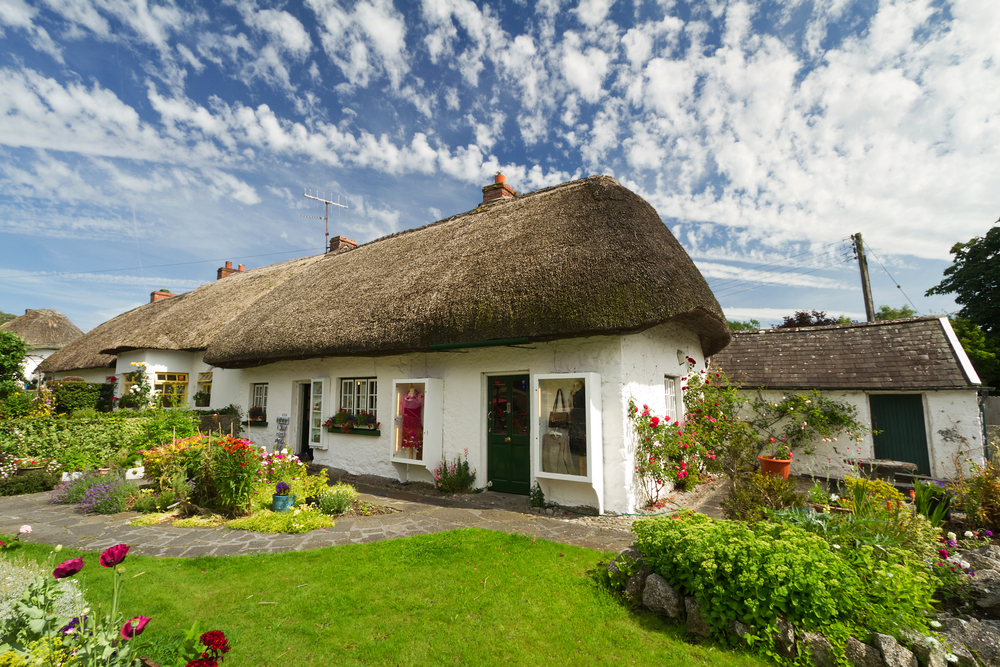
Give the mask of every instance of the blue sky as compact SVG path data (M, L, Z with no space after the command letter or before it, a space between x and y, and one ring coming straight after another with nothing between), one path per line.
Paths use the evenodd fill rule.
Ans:
M153 289L188 290L210 280L224 260L253 267L322 251L323 222L300 217L323 212L301 196L306 189L339 197L350 209L334 213L330 231L362 242L472 209L497 170L521 193L595 173L611 175L650 201L699 266L729 317L774 323L799 308L864 319L858 272L843 239L860 231L877 258L869 258L876 305L901 306L908 296L922 315L955 310L950 298L922 296L941 279L953 243L986 233L1000 212L1000 2L870 2L631 2L604 0L485 3L455 0L272 3L238 0L212 5L164 0L0 0L0 310L21 314L25 308L54 308L85 330L145 302Z

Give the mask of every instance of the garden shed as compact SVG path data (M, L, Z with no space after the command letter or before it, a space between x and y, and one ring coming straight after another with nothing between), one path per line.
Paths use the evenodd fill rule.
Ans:
M28 349L22 368L25 378L31 381L37 380L36 369L45 359L84 335L66 316L52 309L27 309L23 315L1 325L0 329L14 333L24 340Z
M795 473L840 477L844 458L879 458L915 463L920 473L948 480L955 471L955 461L984 461L984 436L979 390L981 382L946 317L922 317L905 319L826 326L734 332L732 344L711 358L711 366L720 368L746 391L761 391L765 397L779 398L786 392L822 391L828 398L856 405L859 420L875 430L860 442L817 443L815 456L799 455L792 468Z
M328 254L299 271L244 310L209 344L204 361L219 368L242 369L239 403L251 409L250 436L259 444L282 443L311 450L316 462L353 472L429 482L440 460L462 454L478 472L478 485L490 485L493 490L527 494L536 480L548 499L567 504L630 512L643 501L634 474L634 444L625 410L630 396L662 413L679 416L680 377L687 373L688 356L702 369L705 357L721 350L731 338L722 311L697 268L650 205L610 177L596 176L518 196L499 176L476 209L435 223Z

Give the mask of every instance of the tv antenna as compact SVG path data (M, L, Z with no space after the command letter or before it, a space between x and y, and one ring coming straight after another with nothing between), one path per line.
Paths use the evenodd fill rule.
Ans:
M325 207L324 217L305 215L300 215L300 217L316 219L321 219L325 221L325 239L324 252L329 251L329 227L328 220L329 208L331 205L340 207L344 209L349 207L339 203L340 195L338 195L338 201L334 202L318 196L314 196L305 192L302 196L324 203Z

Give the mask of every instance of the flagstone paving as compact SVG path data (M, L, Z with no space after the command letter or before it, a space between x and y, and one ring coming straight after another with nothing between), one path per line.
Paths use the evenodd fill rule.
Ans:
M185 528L170 526L132 527L127 523L138 514L88 515L75 506L49 504L49 493L0 498L0 533L17 533L21 525L30 524L32 531L25 541L97 551L119 543L129 544L133 553L177 557L222 556L293 551L357 543L367 543L469 527L507 532L605 551L617 551L631 544L631 534L625 526L585 522L568 515L567 520L528 512L527 499L489 492L473 503L443 498L428 498L370 488L360 498L367 502L392 507L399 512L385 515L338 519L334 527L303 534L269 534L223 528ZM490 508L491 503L506 507L524 504L524 511Z

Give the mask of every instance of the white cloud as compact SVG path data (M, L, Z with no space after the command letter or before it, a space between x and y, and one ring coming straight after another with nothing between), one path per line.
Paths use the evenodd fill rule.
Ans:
M306 0L306 4L315 14L321 25L321 38L323 47L332 62L338 66L352 85L367 87L372 79L384 75L390 80L392 86L398 89L409 70L406 45L406 26L402 16L392 5L390 0L365 0L356 4L351 12L346 10L335 0Z
M581 22L591 28L595 27L604 22L611 7L614 3L614 0L582 0L574 11Z
M611 55L594 46L581 50L581 39L574 32L568 32L563 43L563 51L561 59L561 71L567 82L578 91L585 100L592 103L596 102L600 98L602 91L602 83L608 72L611 59Z

